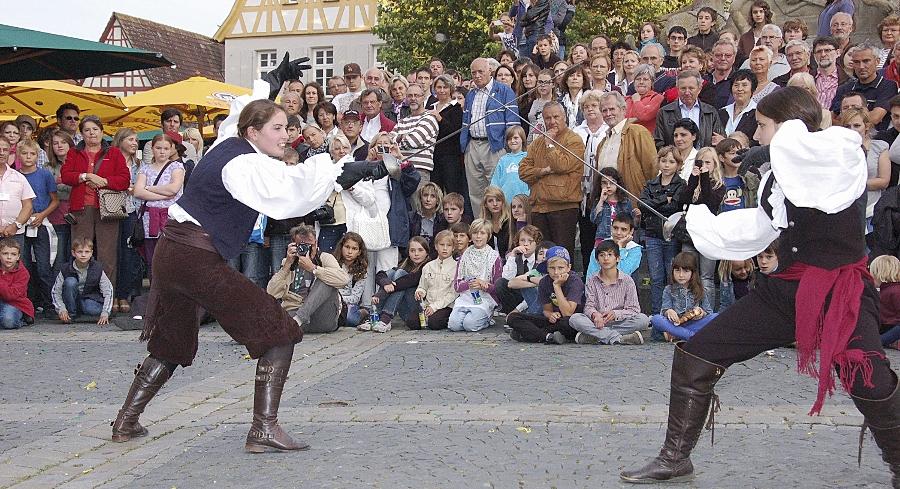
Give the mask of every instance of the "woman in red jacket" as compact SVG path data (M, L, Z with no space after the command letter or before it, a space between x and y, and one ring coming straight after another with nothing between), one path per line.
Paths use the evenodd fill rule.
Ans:
M84 139L78 146L69 150L66 160L61 169L61 179L64 184L71 185L70 204L70 212L76 220L72 228L72 239L81 237L93 240L97 258L103 265L104 271L112 283L116 283L117 248L118 244L119 220L101 220L98 201L98 190L105 189L124 191L128 189L130 182L130 173L124 157L120 150L103 141L103 125L96 116L90 115L82 118L79 127Z

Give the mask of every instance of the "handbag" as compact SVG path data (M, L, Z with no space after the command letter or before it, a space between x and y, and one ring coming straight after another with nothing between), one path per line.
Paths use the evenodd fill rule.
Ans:
M141 205L138 211L137 217L134 223L131 231L127 239L127 245L131 248L137 248L143 245L146 238L143 223L143 217L147 210L146 200ZM157 176L153 184L154 186L157 185L161 177L172 161L166 163Z
M101 220L123 220L127 215L126 202L128 198L127 192L107 189L97 189L98 205ZM94 173L99 172L100 167L110 147L106 147L98 156L99 161L94 168Z
M368 251L379 251L387 248L391 246L388 223L386 216L378 213L373 217L369 216L368 212L363 212L358 216L353 219L353 231L359 234L362 238Z

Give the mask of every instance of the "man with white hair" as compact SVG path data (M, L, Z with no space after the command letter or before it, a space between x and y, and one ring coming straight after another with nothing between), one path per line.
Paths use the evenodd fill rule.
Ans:
M491 60L484 58L476 58L470 65L473 88L466 94L460 143L464 156L464 161L469 197L472 209L480 209L482 197L500 157L505 153L505 136L507 128L520 124L516 96L510 87L502 83L495 83L492 77Z
M854 21L852 16L844 12L838 12L833 15L830 22L830 30L831 36L837 39L840 43L839 47L841 54L838 58L839 65L842 62L843 55L848 51L850 43L850 36L854 30Z
M877 69L879 49L869 42L864 42L850 49L853 69L856 79L847 82L837 88L830 110L839 116L841 110L840 103L847 92L857 92L865 98L870 120L877 130L887 129L889 118L885 117L889 110L889 102L899 91L896 83L879 75Z
M794 74L801 73L810 73L810 68L809 63L811 54L809 45L804 40L791 40L786 44L785 51L785 56L788 62L790 68L789 72L771 80L780 86L786 86L788 81Z
M772 80L792 71L786 57L780 50L784 44L783 35L781 28L774 24L766 24L762 29L760 34L759 45L767 46L774 54L768 73L768 79ZM749 69L749 58L741 65L740 69Z

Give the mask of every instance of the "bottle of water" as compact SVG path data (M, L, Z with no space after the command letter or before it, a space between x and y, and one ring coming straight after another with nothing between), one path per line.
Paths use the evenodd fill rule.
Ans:
M372 305L372 312L370 315L370 322L373 326L380 321L377 305L373 304Z
M471 293L473 300L474 304L478 305L482 304L483 300L481 297L480 292L479 290L472 290Z
M420 310L418 316L421 330L426 328L426 316L424 311L425 311L426 306L424 300L419 302L419 306L420 304Z

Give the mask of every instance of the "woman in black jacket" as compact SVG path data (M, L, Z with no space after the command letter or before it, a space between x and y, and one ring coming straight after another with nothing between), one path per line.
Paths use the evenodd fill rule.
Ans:
M430 179L443 189L444 193L456 192L467 196L467 184L463 167L459 135L447 138L451 134L460 129L462 125L463 109L453 96L456 85L453 79L447 75L439 75L431 85L437 99L430 112L437 120L439 128L437 137L438 143L435 147L433 158L434 167Z

